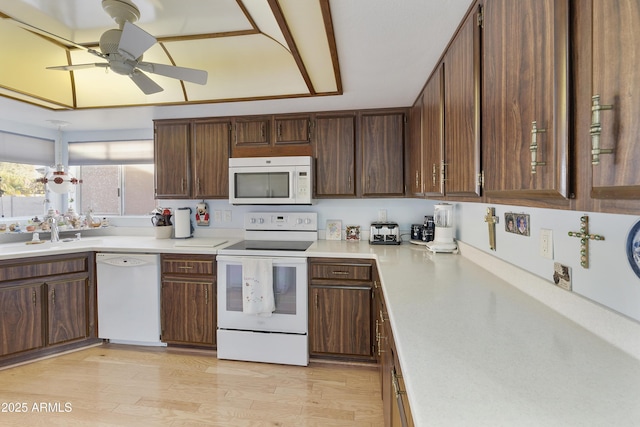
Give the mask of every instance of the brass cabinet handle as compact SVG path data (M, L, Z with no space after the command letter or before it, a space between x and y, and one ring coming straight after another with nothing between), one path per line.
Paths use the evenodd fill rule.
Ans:
M35 290L33 290L32 293L32 302L35 306L36 304L36 300L37 294Z
M530 150L531 154L531 173L536 175L537 170L537 166L541 166L546 165L546 162L541 162L537 161L538 157L537 156L538 145L537 140L537 134L546 132L546 129L541 129L537 127L537 121L532 121L531 138Z
M609 110L613 109L613 105L600 105L600 95L594 95L592 98L592 121L590 131L592 143L592 165L598 165L600 161L600 154L612 154L614 149L600 149L600 136L601 132L600 113L601 110Z
M52 289L51 298L52 305L55 305L55 289Z
M332 271L332 274L337 275L349 275L349 272L347 271Z
M185 181L183 177L181 180L181 190L183 193L184 189L184 187Z
M432 186L434 187L436 186L437 178L437 164L434 163L432 167Z
M208 305L208 299L209 301L208 294L208 286L207 284L203 284L205 292L205 305Z
M417 169L415 172L415 188L418 189L419 189L419 172Z
M315 303L315 308L318 309L319 307L319 297L317 291L316 291L314 295Z
M350 174L348 177L348 188L350 191L351 187L351 183L352 179Z
M395 397L397 398L401 395L406 393L406 392L400 389L400 387L398 379L402 377L396 373L395 369L393 369L392 374L392 381Z
M280 122L278 125L277 133L279 138L281 138L282 134L282 125Z

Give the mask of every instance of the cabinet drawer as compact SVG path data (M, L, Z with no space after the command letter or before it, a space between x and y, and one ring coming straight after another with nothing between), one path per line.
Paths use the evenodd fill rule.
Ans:
M200 275L213 276L215 273L215 261L213 258L209 259L197 259L173 257L162 257L162 274L179 274Z
M321 264L311 264L310 268L311 272L311 279L322 279L345 280L354 280L371 281L371 265L343 263L327 264L323 263Z
M88 258L86 255L76 257L72 257L58 260L46 260L32 259L25 261L22 260L12 265L0 265L0 281L9 281L39 277L84 272L88 271L89 267Z

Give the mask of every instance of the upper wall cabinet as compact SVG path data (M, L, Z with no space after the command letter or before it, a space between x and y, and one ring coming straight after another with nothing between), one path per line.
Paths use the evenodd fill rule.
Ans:
M404 195L404 153L405 125L407 114L405 110L399 111L381 111L363 112L360 116L361 179L362 197L388 197Z
M312 134L311 117L307 115L290 115L272 116L244 117L235 117L233 127L234 131L231 157L259 157L282 156L308 156L312 154L312 148L311 144Z
M315 162L315 197L323 198L338 197L356 197L356 113L337 114L317 115L315 120L316 138L314 146Z
M427 82L421 97L422 110L421 123L422 155L418 152L409 156L421 157L422 163L422 190L425 196L430 197L444 196L444 182L442 172L444 164L444 65L440 63Z
M200 120L163 120L154 122L155 198L160 199L211 199L228 197L228 165L231 123L228 119Z
M486 0L484 5L483 28L483 93L482 98L484 191L488 197L527 199L565 199L569 196L568 55L569 24L568 0Z
M476 6L467 16L444 56L444 145L445 153L442 167L444 172L444 190L447 195L458 196L479 196L481 187L480 150L481 135L480 120L480 72L481 68L480 47L480 7Z
M592 62L591 66L592 80L590 98L591 107L589 112L586 108L587 99L582 100L585 114L591 113L590 144L583 139L578 142L591 148L592 180L591 197L595 199L640 199L640 151L638 141L640 133L640 33L640 0L618 0L611 2L601 0L593 2L591 39Z

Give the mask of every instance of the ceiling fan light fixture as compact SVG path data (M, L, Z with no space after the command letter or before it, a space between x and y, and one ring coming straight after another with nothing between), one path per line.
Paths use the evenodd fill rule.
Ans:
M125 22L135 22L139 20L140 16L139 10L130 0L102 0L102 7L115 21L122 29Z

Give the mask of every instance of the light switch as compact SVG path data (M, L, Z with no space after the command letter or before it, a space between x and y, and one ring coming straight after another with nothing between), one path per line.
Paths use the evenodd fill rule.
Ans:
M553 245L552 230L546 229L540 229L540 256L549 259L553 259Z

